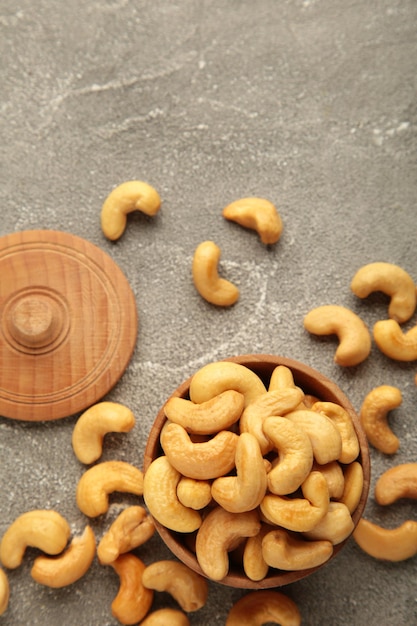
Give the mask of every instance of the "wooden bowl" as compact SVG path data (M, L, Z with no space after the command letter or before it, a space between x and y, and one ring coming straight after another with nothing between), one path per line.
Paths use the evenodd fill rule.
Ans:
M273 355L259 354L248 354L225 359L245 366L254 371L263 381L267 387L274 368L283 364L291 369L295 383L307 394L311 394L323 401L333 402L342 406L350 415L359 440L360 452L358 460L362 464L364 479L362 494L358 505L352 516L355 528L363 513L369 492L370 474L370 458L368 444L358 416L348 399L337 385L317 371L306 365L291 359ZM283 586L301 579L311 574L328 562L318 567L300 571L283 571L270 568L267 577L260 581L253 581L248 578L241 567L230 559L229 573L220 583L231 587L251 589L263 589ZM205 576L190 546L190 537L170 530L154 519L156 528L163 541L175 556L193 570ZM163 453L160 443L160 433L166 419L163 406L158 413L149 435L144 456L144 471L146 471L152 461ZM189 398L188 394L191 376L175 390L171 397ZM337 555L349 539L349 537L335 547L331 559Z

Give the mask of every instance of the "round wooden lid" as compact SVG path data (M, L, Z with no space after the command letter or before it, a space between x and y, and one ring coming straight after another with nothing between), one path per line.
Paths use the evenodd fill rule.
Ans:
M49 230L34 230L14 233L0 238L0 415L16 419L33 421L52 420L71 415L84 409L98 401L115 385L125 370L132 355L136 342L138 322L135 298L126 277L112 259L103 251L86 240L68 233Z

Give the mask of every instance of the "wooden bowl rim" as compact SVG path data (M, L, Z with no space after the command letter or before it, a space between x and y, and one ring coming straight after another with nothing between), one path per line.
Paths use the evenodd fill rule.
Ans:
M282 365L290 368L293 374L295 382L306 392L315 395L321 399L337 403L347 410L351 417L359 441L360 451L358 459L362 465L364 479L362 493L359 503L352 516L355 528L364 512L369 492L370 480L370 456L368 442L355 409L343 391L331 380L313 368L299 361L286 357L262 353L258 354L247 354L229 357L220 360L238 363L252 369L265 380L277 365ZM233 569L232 565L226 577L219 581L214 581L227 586L245 589L263 589L279 587L295 582L313 573L328 563L339 553L351 536L335 546L333 553L328 561L317 567L299 571L282 571L270 569L271 573L261 581L253 581L240 572ZM198 563L194 553L181 542L182 535L166 528L154 518L156 529L164 542L174 555L194 571L207 578ZM166 420L163 404L157 415L150 432L145 450L143 468L145 473L153 459L162 454L159 437L162 428ZM188 392L192 376L180 384L170 397L188 397Z

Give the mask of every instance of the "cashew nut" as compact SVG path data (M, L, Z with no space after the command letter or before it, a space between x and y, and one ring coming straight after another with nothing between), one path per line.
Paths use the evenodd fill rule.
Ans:
M265 495L267 487L267 476L263 457L257 440L251 433L242 433L238 438L235 458L236 476L222 476L214 481L211 488L212 497L226 510L233 513L238 513L252 510L258 506Z
M351 283L351 288L354 294L361 298L365 298L375 291L379 291L384 293L390 297L390 302L388 312L390 318L400 323L408 321L413 315L417 304L416 293L416 287L412 278L405 270L398 266L390 263L382 262L375 262L364 266L359 269L354 276Z
M154 594L153 590L146 588L142 582L142 578L145 566L141 559L131 553L127 553L119 556L111 565L120 578L120 584L118 592L111 605L112 615L124 625L131 625L136 624L144 618L152 605Z
M90 517L96 517L107 512L109 505L109 495L116 491L138 495L143 495L143 474L138 468L128 462L120 461L106 461L98 464L88 469L83 475L78 483L76 493L76 499L79 509L86 515Z
M354 528L354 523L348 508L345 504L338 502L330 502L328 511L322 520L310 531L303 535L310 540L325 540L329 541L334 545L341 543L350 536Z
M129 506L121 512L104 535L100 541L97 550L98 557L101 564L111 564L120 554L128 552L146 542L155 533L155 526L152 517L148 515L146 509L140 506Z
M91 464L101 456L104 436L110 432L129 432L133 427L135 423L135 419L131 410L121 404L110 402L102 402L92 406L83 413L77 421L72 434L72 444L74 452L79 461L86 464Z
M373 335L378 348L388 357L395 360L409 362L417 359L417 325L406 332L404 332L397 321L393 320L382 320L375 323L373 330Z
M183 476L180 480L177 487L177 496L180 502L185 506L196 510L200 510L207 506L212 501L211 486L210 480L197 480Z
M169 623L169 626L190 626L190 622L187 616L182 611L175 609L167 608L163 608L155 611L146 616L144 620L143 619L140 626L167 626Z
M271 523L289 530L300 532L307 532L316 526L321 519L326 515L329 505L329 492L326 480L321 472L312 471L302 484L301 487L303 498L293 498L271 494L266 495L260 505L262 513Z
M256 197L247 197L235 201L225 207L222 213L224 218L237 223L242 226L256 231L264 244L273 244L277 242L281 236L283 229L283 222L275 206L269 201L265 199Z
M300 626L301 622L301 616L298 607L289 597L278 591L272 590L259 590L245 595L235 602L228 614L225 626L261 626L266 623L272 622L284 626Z
M297 490L310 473L313 462L313 449L309 437L304 430L295 423L285 417L273 416L266 419L263 424L263 430L278 452L278 460L268 474L268 488L274 495L287 495Z
M262 523L261 528L258 534L247 539L244 546L242 559L244 572L249 579L253 581L261 581L268 575L269 565L264 561L262 550L262 541L265 535L275 527L265 523Z
M168 400L164 407L164 411L167 418L171 421L184 427L189 433L200 434L212 434L227 429L235 423L240 417L242 413L244 405L244 396L236 390L229 389L210 399L205 402L198 404L184 398L177 397L173 397Z
M304 327L309 332L318 335L327 335L336 334L339 340L339 344L334 355L334 360L338 365L345 366L354 366L364 361L369 355L371 348L371 335L366 325L357 314L343 306L335 305L323 305L312 310L304 317Z
M228 552L236 546L237 541L246 537L255 536L260 530L259 514L254 510L242 513L231 513L219 506L211 510L204 519L197 533L196 540L196 556L199 564L205 575L213 580L220 581L226 576L229 570L229 563Z
M198 245L194 253L192 265L192 273L194 285L199 294L208 302L217 306L230 306L236 303L239 297L239 289L231 282L219 276L218 271L218 266L221 254L220 248L212 241L204 241Z
M329 491L329 497L338 500L343 496L345 485L345 477L341 465L337 461L333 461L324 465L321 465L316 462L313 463L313 469L322 473L326 479Z
M150 465L147 470L144 477L144 486L143 497L151 515L159 522L168 528L177 532L186 533L190 533L196 530L201 524L201 517L198 512L181 504L177 495L177 486L181 478L181 474L170 464L166 456L162 456L156 458Z
M402 498L408 498L417 499L417 463L403 463L387 470L379 477L375 485L375 497L378 503L382 505L389 505Z
M417 522L410 520L406 521L398 527L391 529L383 528L361 517L353 533L353 537L362 550L374 558L384 560L396 562L402 561L414 557L417 553Z
M127 218L127 214L136 210L140 211L150 216L156 215L161 205L161 200L157 191L150 185L142 181L133 180L121 184L114 189L109 195L102 206L101 215L101 225L104 235L111 240L116 240L121 237L126 227Z
M218 477L228 473L235 466L235 455L237 443L239 438L236 434L226 430L220 432L207 442L199 443L193 443L185 429L178 424L170 423L161 432L161 445L171 465L183 475L191 478L204 480Z
M10 587L8 578L4 570L0 568L0 616L4 614L8 607L10 594Z
M277 528L266 535L263 540L262 545L263 556L266 562L272 567L286 571L298 571L313 568L323 564L333 555L333 546L331 542L327 540L317 540L307 541L296 536L281 528Z
M245 407L267 391L262 381L258 375L247 367L238 363L227 361L220 361L207 364L198 370L193 376L190 383L189 391L190 399L196 403L201 403L206 401L228 389L233 389L243 394L245 398Z
M56 555L62 552L66 546L70 533L70 528L64 517L54 510L31 510L20 515L9 527L3 535L0 545L0 560L4 566L10 569L16 568L21 564L27 547L35 547L48 554L52 555Z
M342 496L339 498L339 502L345 504L351 514L355 511L360 501L362 494L364 482L363 468L360 462L355 461L344 468L344 488Z
M388 425L388 413L392 410L400 406L402 402L402 395L400 390L396 387L388 385L381 385L371 390L366 396L362 404L360 412L360 419L366 435L370 443L377 449L386 454L394 454L398 449L400 445L399 440Z
M348 464L356 460L359 454L360 450L358 438L351 418L348 412L341 406L332 402L328 402L318 401L310 408L314 411L320 412L327 416L335 425L338 429L341 436L342 446L341 453L338 460L344 464Z
M300 409L286 414L286 419L290 420L306 432L310 439L313 450L314 457L318 463L324 465L334 460L338 460L341 454L342 448L342 440L340 432L331 419L325 415L309 409Z
M277 365L272 372L269 383L268 391L271 391L295 387L295 384L292 371L289 367L282 365Z
M73 538L72 542L64 553L56 557L52 557L40 556L35 559L31 572L32 578L40 584L54 588L61 588L69 585L82 578L92 564L96 550L96 542L94 533L90 526L87 525L82 535Z
M185 612L193 612L198 610L206 604L208 593L208 587L207 580L184 564L180 562L172 560L161 560L148 565L145 569L142 576L142 582L147 588L162 592L166 592L171 595Z
M263 424L266 419L271 416L282 415L294 410L299 405L303 398L303 391L297 387L289 387L282 389L278 389L264 393L257 398L246 407L242 414L239 424L240 432L249 432L255 436L264 455L272 449L273 444L263 430Z

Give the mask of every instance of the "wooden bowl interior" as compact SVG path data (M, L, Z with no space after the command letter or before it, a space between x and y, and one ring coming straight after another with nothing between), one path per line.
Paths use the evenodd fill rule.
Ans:
M317 371L302 363L288 358L278 356L262 354L251 354L227 358L223 360L239 363L254 371L263 381L267 387L274 368L280 365L288 366L293 374L295 384L302 388L305 393L314 395L323 401L334 402L344 407L350 415L359 440L360 452L358 460L363 468L364 481L362 495L358 505L352 516L355 528L363 513L368 496L370 479L370 458L367 440L358 416L350 402L337 385ZM231 587L253 589L263 589L283 586L301 579L309 575L324 565L306 570L298 571L283 571L271 569L267 577L261 581L251 581L231 559L230 569L228 574L220 583ZM193 538L169 530L156 520L154 520L158 532L162 539L175 556L193 570L204 576L190 545ZM163 406L158 413L149 435L144 456L144 472L148 468L151 462L163 453L160 443L160 433L166 419ZM175 390L171 397L189 398L188 392L191 380L191 376ZM334 547L332 559L339 553L349 538Z

